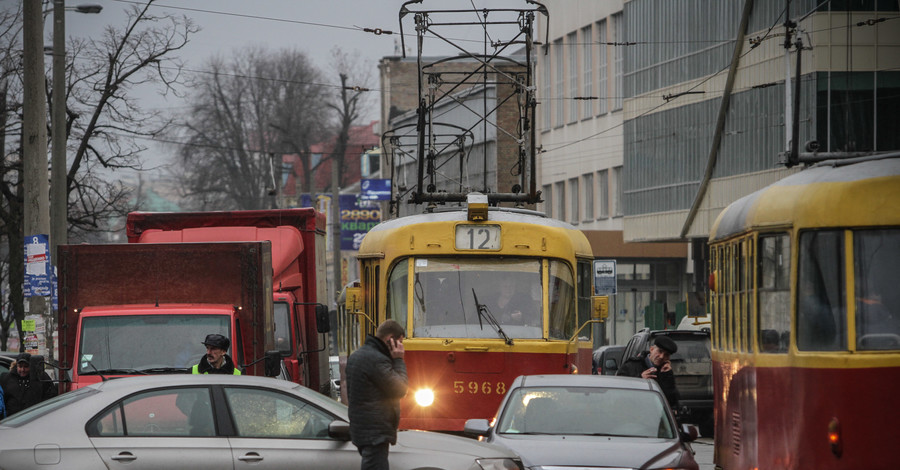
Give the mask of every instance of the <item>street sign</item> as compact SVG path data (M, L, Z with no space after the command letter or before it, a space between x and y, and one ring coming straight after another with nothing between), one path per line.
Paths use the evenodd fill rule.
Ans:
M616 260L593 260L594 282L594 295L613 295L617 293L617 283Z
M44 234L38 234L26 237L24 248L25 264L24 297L30 297L51 296L51 283L48 235Z
M391 179L361 179L361 191L360 200L391 200Z

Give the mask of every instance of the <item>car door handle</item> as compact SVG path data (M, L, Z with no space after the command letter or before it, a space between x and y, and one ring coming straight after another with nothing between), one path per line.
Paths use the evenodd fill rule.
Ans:
M263 460L263 457L258 454L259 453L254 452L250 452L238 458L240 460L246 462L257 462Z
M138 458L129 452L121 452L121 453L115 456L111 457L112 460L117 461L123 461L128 462L136 460Z

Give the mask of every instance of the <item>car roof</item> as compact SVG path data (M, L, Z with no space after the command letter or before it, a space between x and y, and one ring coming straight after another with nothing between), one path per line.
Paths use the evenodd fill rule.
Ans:
M131 388L145 388L157 386L202 385L220 384L225 385L246 385L261 386L291 390L296 388L297 384L287 381L273 378L244 375L198 374L167 374L163 375L151 375L116 378L90 385L91 387L106 391L118 391Z
M595 387L616 388L636 390L659 390L654 381L631 377L573 374L554 374L550 375L536 375L520 376L515 379L511 388L520 387L544 387L555 386L578 387Z

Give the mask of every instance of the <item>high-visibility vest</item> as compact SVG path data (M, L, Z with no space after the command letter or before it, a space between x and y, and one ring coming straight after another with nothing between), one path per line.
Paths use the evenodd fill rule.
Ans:
M192 368L192 374L200 374L199 369L199 364L195 364ZM241 375L241 373L239 369L238 368L234 368L233 375ZM204 372L203 375L208 375L208 372Z

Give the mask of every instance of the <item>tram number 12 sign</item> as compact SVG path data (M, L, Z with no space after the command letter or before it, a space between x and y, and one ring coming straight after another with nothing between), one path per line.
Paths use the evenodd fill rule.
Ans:
M617 283L616 260L593 260L594 284L594 295L613 295L617 293Z

